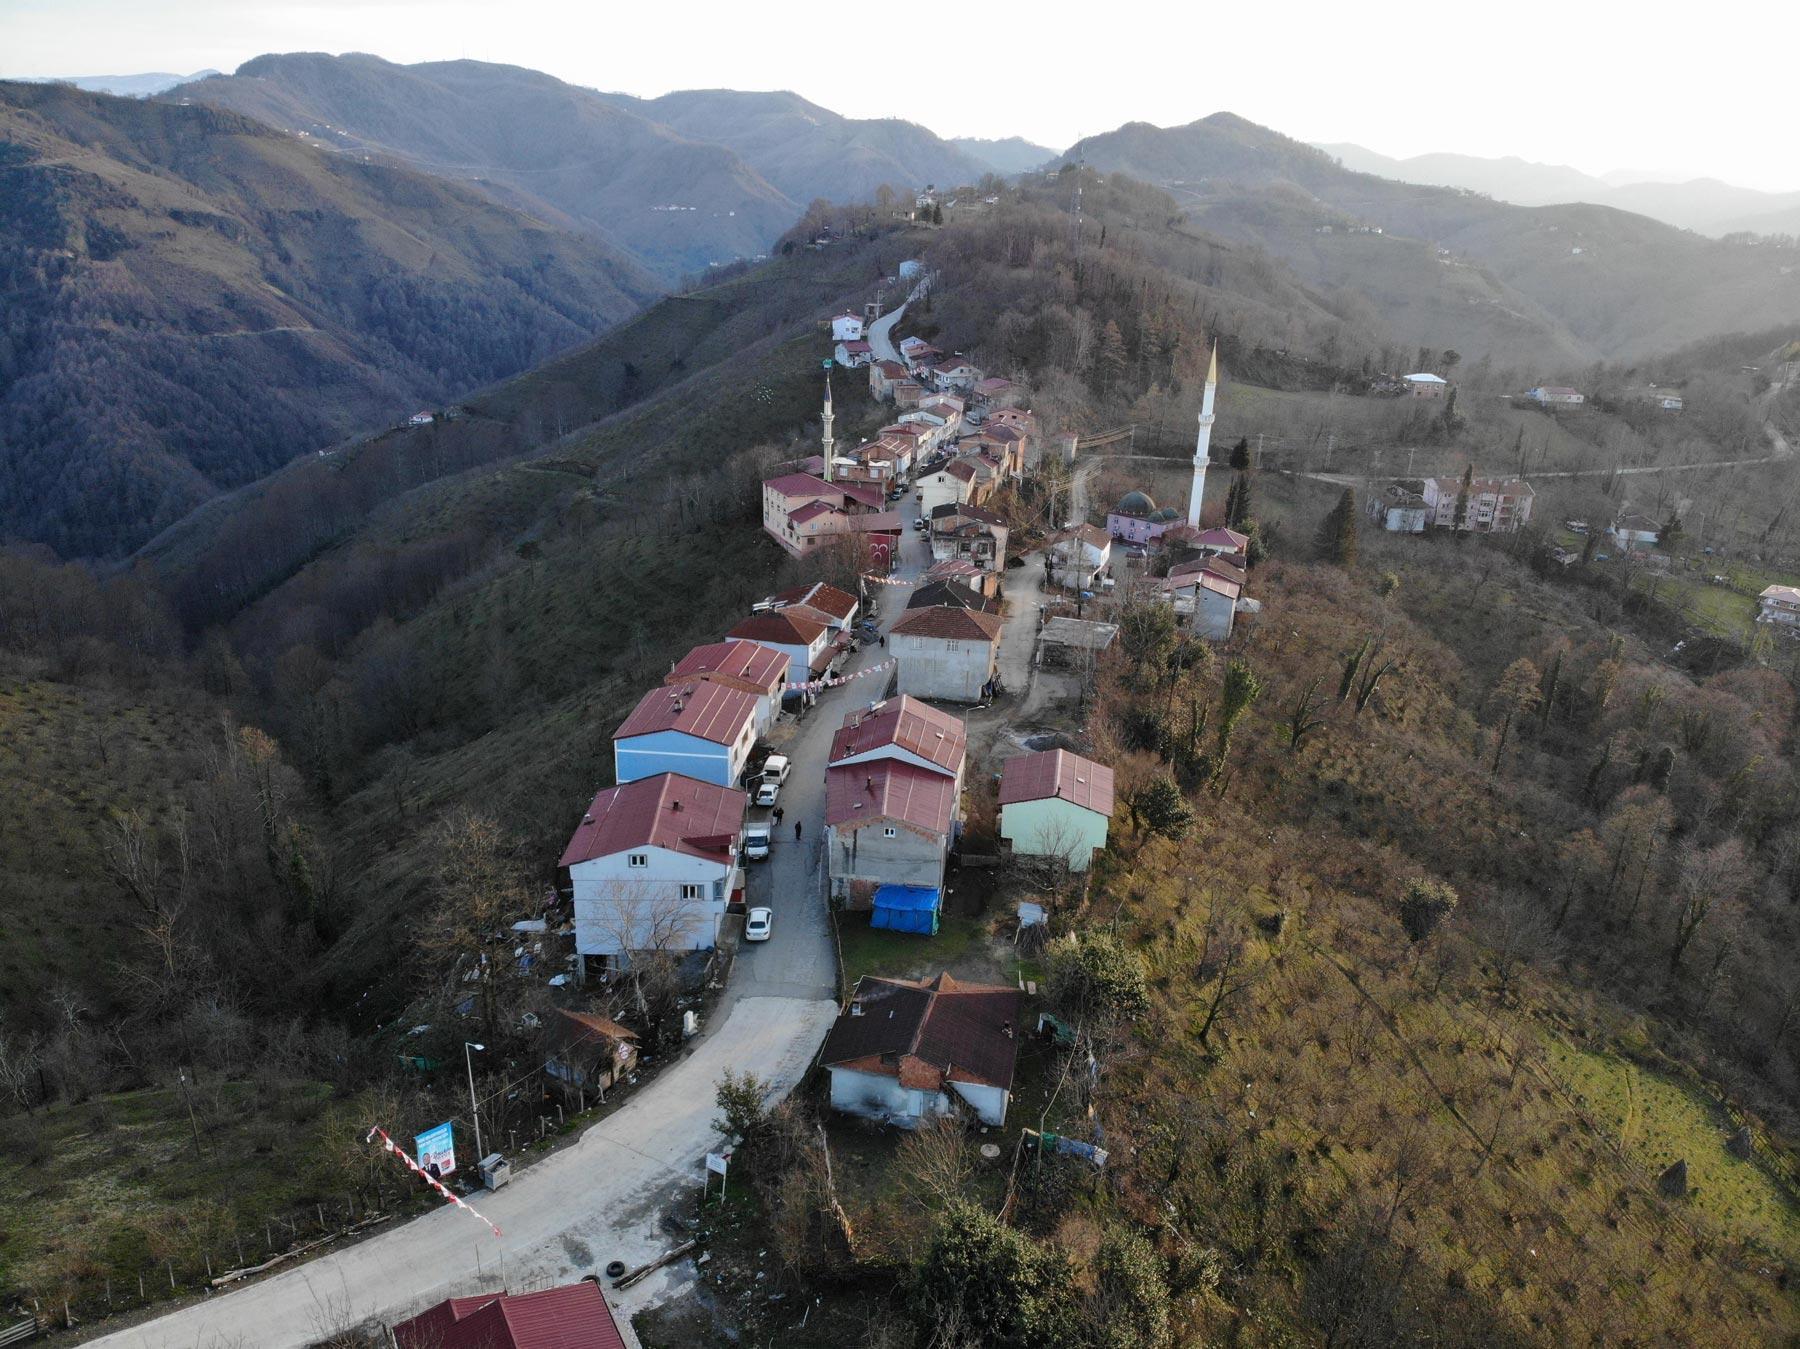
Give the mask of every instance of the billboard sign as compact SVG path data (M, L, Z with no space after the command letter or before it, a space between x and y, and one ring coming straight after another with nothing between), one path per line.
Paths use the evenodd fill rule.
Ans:
M440 1179L450 1176L455 1172L453 1133L453 1122L445 1122L417 1136L415 1142L417 1163L426 1173Z

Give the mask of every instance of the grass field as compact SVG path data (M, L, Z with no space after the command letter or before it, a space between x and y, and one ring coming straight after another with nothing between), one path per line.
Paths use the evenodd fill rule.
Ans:
M1761 1243L1788 1260L1800 1257L1800 1213L1785 1190L1753 1160L1738 1159L1725 1149L1725 1140L1736 1127L1714 1104L1684 1083L1644 1068L1619 1055L1578 1048L1558 1037L1548 1036L1544 1045L1551 1069L1578 1098L1600 1126L1639 1164L1657 1174L1678 1159L1687 1162L1690 1203L1731 1236Z

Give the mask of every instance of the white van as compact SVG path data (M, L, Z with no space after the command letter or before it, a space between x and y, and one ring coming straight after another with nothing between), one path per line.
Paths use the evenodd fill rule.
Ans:
M788 757L780 754L771 754L764 761L761 772L761 782L785 783L791 771L791 763Z
M748 823L745 828L745 841L743 853L746 860L755 861L765 860L769 857L771 837L771 824L766 821Z

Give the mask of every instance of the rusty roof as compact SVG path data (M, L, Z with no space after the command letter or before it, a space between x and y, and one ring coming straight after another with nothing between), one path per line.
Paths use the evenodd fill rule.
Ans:
M1110 817L1114 808L1114 772L1112 768L1059 748L1014 756L1004 762L998 799L1002 805L1049 799L1061 799Z
M999 640L1003 623L998 615L966 607L940 604L921 608L909 608L890 628L890 635L952 640L984 641L991 644Z
M896 1077L911 1088L933 1089L953 1080L1011 1090L1016 1060L1020 991L1014 987L961 984L945 973L928 983L864 976L831 1031L821 1052L821 1064Z
M781 610L752 615L741 621L729 631L728 637L735 639L778 645L810 647L827 630L825 625L812 618Z

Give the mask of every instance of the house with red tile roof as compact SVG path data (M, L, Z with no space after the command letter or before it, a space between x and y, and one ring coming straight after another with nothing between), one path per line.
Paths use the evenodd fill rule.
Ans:
M871 909L876 891L885 884L941 891L948 856L958 823L957 784L944 774L893 759L868 763L838 765L827 770L826 855L831 894L853 910Z
M971 391L984 373L960 356L937 361L932 367L931 380L935 387L941 390L965 393Z
M897 686L900 693L913 697L948 701L979 702L989 693L996 670L1002 621L998 615L960 606L945 605L909 609L889 628L888 647L898 663Z
M926 391L922 384L911 378L893 383L891 390L892 398L897 408L910 409L918 407L924 399Z
M804 614L776 609L753 614L733 627L727 635L729 639L754 642L782 652L789 660L787 683L804 683L824 670L836 656L831 643L832 631L825 624Z
M1062 858L1072 871L1085 871L1094 851L1105 847L1115 803L1114 770L1060 748L1014 756L1003 764L999 796L1001 811L1000 834L1016 854Z
M1053 583L1072 589L1093 590L1110 561L1112 538L1106 529L1090 524L1081 524L1052 535L1046 540L1045 555L1047 568Z
M890 533L890 521L858 521L859 516L884 514L885 499L882 487L862 482L828 481L811 473L791 472L763 481L762 519L764 531L793 556L804 557L825 536L849 532Z
M840 366L847 368L857 368L868 364L872 358L872 349L869 342L862 340L839 341L834 348L834 358Z
M775 648L751 641L727 640L695 647L674 666L663 682L671 686L703 681L722 684L751 694L757 699L756 734L765 735L779 713L790 666L790 655Z
M902 694L849 712L834 736L828 757L828 765L867 764L886 759L911 764L953 779L960 793L966 758L967 734L962 718Z
M728 905L741 904L744 881L739 859L747 801L746 792L673 773L659 773L598 792L574 832L558 864L570 873L578 953L584 957L615 957L642 949L678 952L714 948Z
M869 365L870 392L878 400L885 401L892 397L893 386L909 377L905 366L897 362L885 360L876 360Z
M907 603L907 609L946 606L976 609L988 614L997 614L1001 608L999 602L959 580L942 579L922 582L914 590Z
M1233 629L1238 601L1242 598L1243 582L1229 575L1237 568L1216 558L1209 557L1176 565L1161 583L1161 592L1172 604L1179 619L1184 618L1195 636L1221 641L1228 639Z
M856 597L824 582L810 582L779 592L757 606L757 611L780 610L810 618L837 631L846 631L852 627L860 610L860 603Z
M976 500L978 471L971 460L959 458L945 461L921 471L915 479L915 491L918 496L921 513L928 517L932 511L944 505L966 503Z
M950 558L933 564L923 575L922 582L955 581L965 585L991 599L997 598L1000 586L1001 572L984 570L965 558Z
M698 679L660 686L647 693L612 735L615 763L615 781L625 783L663 773L678 773L727 788L737 785L757 736L757 695L721 683Z
M968 1106L985 1125L1004 1125L1015 1073L1022 993L1015 987L964 984L945 973L927 983L864 975L828 1036L819 1059L830 1075L830 1103L837 1111L911 1128Z
M585 1281L529 1293L502 1292L447 1299L417 1316L393 1326L392 1335L397 1349L625 1349L626 1343L597 1282Z
M1004 570L1009 529L1003 517L985 507L964 503L949 502L938 506L929 512L930 529L929 535L934 558L941 561L954 557L965 558L986 570Z

